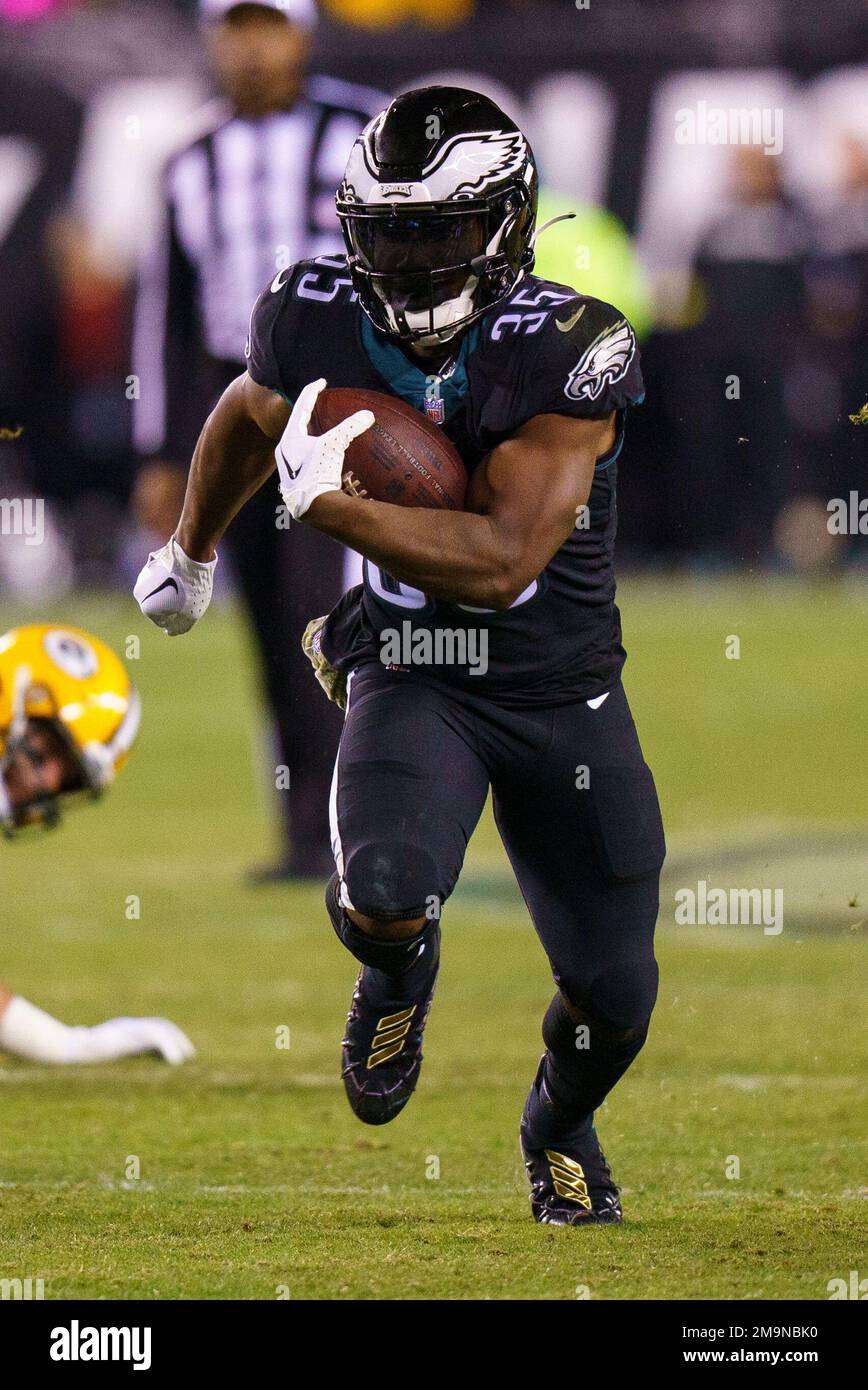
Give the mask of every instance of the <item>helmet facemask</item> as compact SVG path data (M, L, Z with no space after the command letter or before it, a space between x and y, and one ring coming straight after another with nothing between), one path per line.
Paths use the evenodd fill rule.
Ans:
M11 731L0 757L0 822L7 837L27 827L53 828L60 822L61 803L76 795L99 795L99 789L89 783L82 758L60 720L49 718L27 718ZM33 786L29 796L13 796L10 791L13 769L26 765ZM63 764L64 772L61 784L51 790L41 782L41 770L49 761Z
M474 202L394 207L339 208L353 282L366 313L378 329L409 343L444 342L471 324L513 287L522 273L532 265L532 252L527 251L517 272L511 264L507 249L515 239L516 225L529 219L530 207L514 198L508 210Z

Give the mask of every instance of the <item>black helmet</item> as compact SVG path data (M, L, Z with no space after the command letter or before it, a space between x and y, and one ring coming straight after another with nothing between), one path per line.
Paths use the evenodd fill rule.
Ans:
M538 181L533 153L521 131L492 101L473 91L450 87L427 87L399 96L365 128L354 144L336 200L353 281L360 303L375 327L406 342L446 341L507 295L525 271L532 267Z

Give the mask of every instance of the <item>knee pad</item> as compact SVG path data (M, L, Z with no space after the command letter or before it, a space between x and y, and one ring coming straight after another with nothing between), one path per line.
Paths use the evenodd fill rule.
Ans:
M617 1033L631 1034L636 1033L646 1034L657 996L659 972L653 953L649 952L646 956L613 963L594 978L588 1002L589 1009L599 1021Z
M543 1021L542 1034L546 1047L556 1057L566 1053L570 1055L583 1049L577 1048L578 1029L586 1026L590 1038L597 1037L607 1048L616 1049L642 1045L648 1032L648 1020L629 1027L620 1026L587 1009L567 1004L562 994L558 992L551 1002Z
M657 998L659 973L652 949L625 952L594 973L584 969L582 973L561 971L555 979L576 1025L585 1024L596 1029L599 1036L612 1045L628 1040L631 1036L646 1033Z
M398 841L380 841L362 844L347 856L344 871L344 880L352 907L364 916L385 921L393 921L431 915L432 905L437 907L437 916L444 896L438 893L439 883L435 862L427 851L416 845Z
M336 873L329 881L325 896L326 906L335 931L344 946L363 964L391 975L402 974L416 964L424 954L428 957L426 968L435 968L438 962L440 932L438 919L428 921L422 929L412 936L396 940L378 939L361 930L351 920L338 899L340 879Z

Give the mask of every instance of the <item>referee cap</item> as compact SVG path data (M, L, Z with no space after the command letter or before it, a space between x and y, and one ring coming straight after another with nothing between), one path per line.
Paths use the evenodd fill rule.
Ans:
M290 23L306 31L312 31L316 26L318 15L315 0L249 0L260 7L282 13ZM200 14L203 19L210 22L219 21L230 11L246 0L200 0Z

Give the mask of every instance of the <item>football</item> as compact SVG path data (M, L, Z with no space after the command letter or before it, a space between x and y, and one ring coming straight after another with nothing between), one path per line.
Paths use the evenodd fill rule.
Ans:
M343 479L344 490L352 495L409 507L463 509L467 485L467 474L458 452L441 430L422 413L398 398L374 391L346 388L326 388L318 396L310 424L310 433L320 435L357 411L368 408L375 416L374 424L350 444L346 452Z

